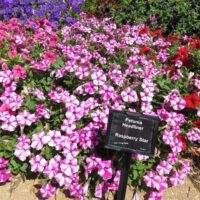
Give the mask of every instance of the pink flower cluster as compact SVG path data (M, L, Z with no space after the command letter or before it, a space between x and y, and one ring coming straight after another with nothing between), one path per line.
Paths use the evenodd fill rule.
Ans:
M169 187L183 183L185 177L189 172L189 163L184 163L179 159L181 154L194 144L200 143L200 131L197 125L192 128L192 124L200 116L199 99L198 95L200 78L197 74L191 74L181 56L177 57L175 62L172 62L171 48L174 44L163 37L147 32L145 25L131 26L126 25L119 28L107 18L101 21L95 18L89 18L82 12L82 20L74 25L64 27L61 32L54 30L46 20L37 20L37 27L33 29L28 22L23 28L16 22L0 23L1 40L0 45L4 52L0 58L0 63L2 70L0 70L0 124L3 134L9 135L16 144L14 154L20 161L29 163L32 172L37 173L48 182L40 190L42 198L48 198L54 195L56 191L54 184L66 188L74 199L86 199L92 186L95 191L95 197L102 198L108 191L116 191L118 188L120 173L118 166L103 148L110 109L119 110L127 110L131 112L138 112L159 117L161 122L157 147L163 157L158 159L157 165L143 177L146 185L154 190L149 196L149 199L162 199L162 193ZM133 159L137 159L145 165L151 158L141 155L133 155ZM10 180L10 173L4 169L0 174L1 180ZM178 49L178 54L189 45L189 39L187 44L184 40L184 47ZM187 106L188 102L193 107L192 116ZM184 97L189 93L195 93L186 101ZM4 161L0 160L0 167L6 165ZM0 140L5 143L4 139L0 134Z

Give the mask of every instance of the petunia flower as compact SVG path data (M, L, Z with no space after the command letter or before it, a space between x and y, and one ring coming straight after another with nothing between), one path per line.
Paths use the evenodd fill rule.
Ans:
M47 199L55 195L56 191L56 188L50 184L46 184L42 186L39 191L40 191L40 193L42 197L43 198Z

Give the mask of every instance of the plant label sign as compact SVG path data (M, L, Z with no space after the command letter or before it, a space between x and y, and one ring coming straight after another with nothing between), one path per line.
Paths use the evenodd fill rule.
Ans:
M144 115L140 113L135 113L123 111L111 110L109 115L107 132L106 145L105 147L109 149L117 150L117 151L141 154L146 155L153 155L155 150L155 144L157 140L158 125L160 120L156 117L152 116Z

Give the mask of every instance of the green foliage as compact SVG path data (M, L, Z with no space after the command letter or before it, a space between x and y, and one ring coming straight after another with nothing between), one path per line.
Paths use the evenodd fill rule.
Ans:
M117 22L120 27L122 23L123 24L139 24L144 23L152 28L157 29L162 28L166 34L185 35L196 35L200 36L200 16L199 12L200 8L200 1L194 0L186 1L188 0L133 0L109 1L109 3L104 3L107 1L97 1L90 0L86 0L86 3L83 9L86 13L94 14L99 17L109 16L113 18ZM156 19L154 22L151 18L155 15Z

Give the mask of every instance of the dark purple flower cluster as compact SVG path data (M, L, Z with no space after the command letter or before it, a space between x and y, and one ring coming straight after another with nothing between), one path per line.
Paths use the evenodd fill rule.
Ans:
M0 0L0 19L7 20L12 19L10 18L15 18L19 19L20 23L24 24L28 19L45 18L49 20L53 26L57 27L60 24L65 25L71 23L75 23L77 20L69 16L69 13L70 9L79 14L81 7L85 0Z

